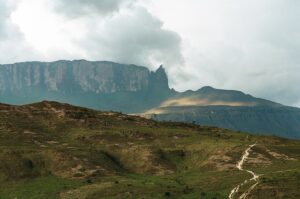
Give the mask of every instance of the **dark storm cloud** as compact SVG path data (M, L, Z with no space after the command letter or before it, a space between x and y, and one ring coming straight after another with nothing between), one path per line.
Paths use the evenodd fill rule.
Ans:
M96 12L97 14L104 15L112 13L119 10L122 6L129 4L135 1L136 0L55 0L57 4L56 5L57 12L58 11L70 17L76 17L80 16L84 14L93 14Z
M10 16L13 11L6 8L0 13L1 27L1 34L8 33L10 38L4 39L7 45L1 49L13 48L18 43L33 44L36 54L43 53L43 59L53 60L58 59L78 59L82 58L94 60L107 60L133 64L146 65L155 68L160 64L165 64L166 67L170 67L171 72L175 67L183 63L183 57L181 53L181 38L177 33L163 28L163 22L148 12L146 8L136 5L135 0L71 0L45 0L41 1L33 0L32 1L20 0L20 3L16 3L17 10L15 17L16 24L13 23ZM41 19L35 20L39 16L46 19L44 21L50 25L40 24L51 32L60 34L51 34L47 35L47 32L39 29L33 30L32 28L43 21ZM37 35L36 41L41 40L40 44L33 39L32 35ZM57 57L58 50L62 56L67 54L67 57ZM48 15L40 15L40 11L48 13ZM22 55L26 56L30 57L27 52ZM3 26L5 20L8 24ZM47 43L48 40L54 43ZM11 60L3 57L4 60ZM68 46L68 50L63 46ZM61 41L60 44L55 41ZM25 20L26 16L30 16ZM65 38L65 41L60 38ZM23 40L18 42L19 39Z
M85 40L81 41L85 48L90 49L90 56L95 58L96 57L104 59L114 60L119 62L132 63L146 65L165 63L168 66L176 66L184 61L181 52L181 38L177 33L164 29L162 22L153 16L145 9L137 7L128 14L121 14L112 18L108 19L97 27L94 27L94 31L90 32L89 33Z
M163 24L159 19L152 15L143 7L135 5L136 0L90 0L86 1L82 0L77 0L70 2L70 0L56 0L55 9L57 13L70 17L81 18L81 22L85 25L87 32L84 38L77 39L75 42L83 49L88 49L87 59L102 59L125 63L130 63L157 67L158 64L164 64L170 67L170 73L177 66L183 63L183 57L181 53L181 38L177 33L163 28ZM110 16L104 18L102 16Z

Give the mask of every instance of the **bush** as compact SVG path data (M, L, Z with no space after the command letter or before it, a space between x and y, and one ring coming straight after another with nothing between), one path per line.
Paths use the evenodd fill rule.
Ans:
M165 196L169 196L167 197L171 196L171 193L170 192L165 192Z

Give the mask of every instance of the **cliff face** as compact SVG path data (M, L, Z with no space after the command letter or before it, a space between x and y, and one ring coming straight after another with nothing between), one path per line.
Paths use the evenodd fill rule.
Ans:
M166 74L162 66L155 72L150 72L147 68L139 66L119 64L111 62L91 62L83 60L76 61L60 61L48 63L40 62L30 62L5 65L0 65L0 98L1 102L17 104L29 103L47 99L55 100L95 108L124 111L129 112L140 111L154 105L156 101L161 100L161 96L155 96L155 94L164 93L168 95L170 91ZM142 104L146 99L147 103ZM132 102L136 103L135 107ZM125 104L132 104L127 106Z
M9 92L18 92L33 88L41 88L47 91L55 91L59 92L63 91L78 92L111 93L123 91L133 91L133 92L145 90L149 87L150 72L147 68L131 65L123 65L110 62L90 62L82 60L78 61L59 61L51 63L33 62L13 64L11 65L4 65L0 66L0 93Z

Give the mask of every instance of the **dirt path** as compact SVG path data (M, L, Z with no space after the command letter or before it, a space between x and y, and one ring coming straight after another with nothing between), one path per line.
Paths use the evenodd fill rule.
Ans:
M248 172L249 173L252 175L252 178L246 180L242 183L233 188L231 192L230 191L229 199L233 199L234 197L238 192L241 187L251 181L252 181L256 182L246 191L238 198L241 199L246 199L246 198L252 190L256 187L258 183L259 175L250 170L243 169L243 166L248 157L249 157L251 149L257 144L252 144L254 145L250 145L245 151L241 159L237 164L236 166L239 170Z

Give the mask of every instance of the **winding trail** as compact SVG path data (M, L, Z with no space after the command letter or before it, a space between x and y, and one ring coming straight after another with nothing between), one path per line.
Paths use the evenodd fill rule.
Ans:
M252 144L254 145L250 145L245 151L241 159L237 164L236 166L239 170L248 172L249 173L253 176L251 177L253 178L245 180L244 182L238 185L231 190L229 197L229 199L233 199L236 194L237 194L241 187L251 181L255 181L255 184L254 184L238 198L241 199L246 199L246 198L250 193L257 185L258 184L258 180L260 176L253 172L254 171L243 169L243 166L248 157L249 157L251 149L257 144Z

